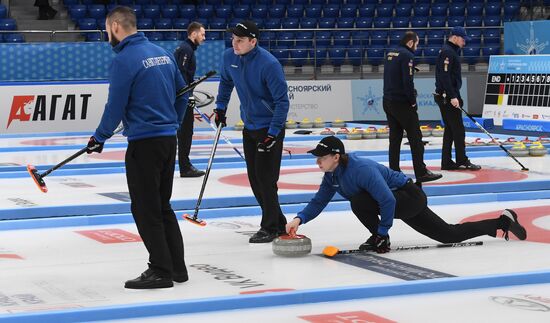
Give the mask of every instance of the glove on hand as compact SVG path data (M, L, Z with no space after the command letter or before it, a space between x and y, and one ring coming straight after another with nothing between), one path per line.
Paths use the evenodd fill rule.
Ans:
M187 106L190 111L194 111L193 110L196 105L196 101L194 97L189 97L188 100L188 102Z
M389 235L383 236L379 234L377 234L375 240L375 251L378 253L386 253L390 251L390 240Z
M276 141L275 137L271 136L272 135L267 135L264 139L264 140L258 143L257 146L257 151L260 152L270 152L272 147L276 144L277 141Z
M215 123L218 128L221 123L223 128L227 126L226 121L226 110L216 109L214 109L215 117Z
M92 152L101 153L103 149L104 145L104 143L102 143L98 142L94 136L91 136L88 142L87 147L87 154L91 154Z

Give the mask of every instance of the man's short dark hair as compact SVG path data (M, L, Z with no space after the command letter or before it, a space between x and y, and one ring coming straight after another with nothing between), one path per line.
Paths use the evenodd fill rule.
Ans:
M204 25L198 22L194 21L195 22L191 22L188 26L187 31L188 36L190 36L193 32L198 31L200 31L201 28L204 28Z
M124 30L129 31L136 29L136 23L137 19L135 13L133 9L125 6L118 6L112 10L107 14L106 18L110 23L117 22Z
M405 46L410 41L416 42L418 38L416 32L412 31L407 31L403 36L400 42L400 45Z

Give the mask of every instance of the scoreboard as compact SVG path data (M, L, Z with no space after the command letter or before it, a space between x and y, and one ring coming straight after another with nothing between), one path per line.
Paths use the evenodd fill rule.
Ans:
M502 119L537 120L550 121L550 55L501 55L490 57L482 117L487 118L493 118L496 125L502 125Z

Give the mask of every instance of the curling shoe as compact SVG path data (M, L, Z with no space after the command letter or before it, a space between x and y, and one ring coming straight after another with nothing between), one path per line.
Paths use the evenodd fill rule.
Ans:
M527 234L525 228L518 222L517 215L513 210L509 209L505 209L500 217L501 220L505 221L504 227L502 230L504 231L504 235L505 240L509 240L509 232L513 233L519 240L526 240Z
M189 280L187 271L182 271L184 272L174 272L173 275L173 281L179 283L183 283Z
M172 279L165 277L159 275L149 268L138 277L134 279L126 281L124 287L128 289L153 289L168 288L173 287L173 283Z
M376 235L372 235L372 236L368 238L365 242L360 245L358 249L362 251L375 251L376 249Z
M205 173L205 172L198 169L191 165L190 167L182 171L180 171L180 177L200 177L206 174Z
M271 233L262 228L257 232L249 239L249 243L267 243L272 242L277 236L278 238L278 233Z

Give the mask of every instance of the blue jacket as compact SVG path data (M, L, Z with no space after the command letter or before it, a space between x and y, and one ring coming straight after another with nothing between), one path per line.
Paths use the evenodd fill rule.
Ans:
M187 84L193 82L196 70L196 57L195 52L198 46L192 42L188 37L187 39L182 42L179 47L175 49L174 56L176 61L179 69L183 77ZM189 91L189 96L192 96L192 91Z
M284 127L289 108L288 89L282 66L275 57L263 48L257 46L248 53L241 56L235 54L232 48L226 50L223 55L221 68L219 88L216 103L217 109L226 110L234 86L240 99L240 115L246 129L253 130L268 128L268 135L277 136Z
M393 223L394 216L396 205L396 200L392 191L404 186L409 178L401 172L394 171L372 160L358 157L352 153L347 156L349 156L349 161L346 167L340 164L333 172L326 172L324 176L319 190L308 204L297 216L301 220L301 224L304 224L318 216L330 201L336 192L348 200L352 197L364 191L368 192L378 203L380 210L380 220L378 231L379 235L387 235Z
M441 95L445 93L447 99L460 98L460 89L462 84L461 73L461 66L459 54L460 47L450 42L447 42L442 48L439 54L436 64L436 70L435 74L436 78L436 93Z
M414 54L410 49L405 46L398 46L397 48L389 51L386 55L384 66L383 100L406 102L411 106L416 105L416 98L414 86Z
M168 136L175 135L184 116L186 108L188 93L176 100L176 91L185 87L185 82L179 72L173 56L160 47L152 44L140 31L127 37L112 49L117 53L111 64L109 74L109 91L108 98L102 118L93 136L99 142L103 142L112 136L113 132L122 120L124 128L123 135L127 136L129 141L153 137Z

